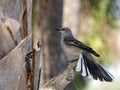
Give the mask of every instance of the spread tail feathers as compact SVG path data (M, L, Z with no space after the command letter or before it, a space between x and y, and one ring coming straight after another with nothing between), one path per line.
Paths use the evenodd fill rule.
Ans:
M103 68L103 67L93 60L92 56L88 53L87 54L85 53L81 54L80 54L78 62L76 67L76 71L81 71L82 76L92 76L95 80L99 79L100 81L104 81L102 80L110 82L113 80L113 76Z

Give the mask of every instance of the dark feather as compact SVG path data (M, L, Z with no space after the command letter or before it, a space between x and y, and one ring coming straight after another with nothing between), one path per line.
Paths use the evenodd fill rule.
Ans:
M82 49L87 51L98 57L101 56L91 48L88 46L77 40L73 38L65 38L64 41L64 43L70 45L75 46Z
M83 57L85 61L85 63L90 73L93 77L93 78L97 80L98 79L101 81L105 80L106 81L111 82L113 79L112 75L108 72L100 65L96 62L94 60L90 54L88 53L83 53Z

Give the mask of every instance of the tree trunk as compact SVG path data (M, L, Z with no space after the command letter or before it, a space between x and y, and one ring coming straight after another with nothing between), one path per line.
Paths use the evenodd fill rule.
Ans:
M64 27L68 27L71 28L72 31L75 36L78 32L77 32L79 28L79 18L80 14L79 16L80 12L79 14L80 10L80 4L81 6L80 1L82 0L73 0L75 1L68 0L64 0L64 4L63 15L63 25Z
M25 58L28 51L29 50L31 50L32 40L30 37L31 29L31 24L32 4L31 0L4 0L0 0L0 37L0 68L1 66L0 73L1 71L0 78L0 90L26 90L27 88L27 74L25 66ZM30 35L29 36L29 37L26 36ZM28 38L25 38L26 37Z
M60 70L66 66L66 64L63 58L64 57L62 51L62 49L60 45L60 34L55 32L54 29L57 28L61 27L62 23L62 12L63 4L63 0L40 0L39 3L39 13L40 11L39 16L40 23L39 21L40 29L39 28L41 35L42 51L41 58L42 56L41 61L41 70L42 68L41 75L41 85L42 85L51 78L57 74Z

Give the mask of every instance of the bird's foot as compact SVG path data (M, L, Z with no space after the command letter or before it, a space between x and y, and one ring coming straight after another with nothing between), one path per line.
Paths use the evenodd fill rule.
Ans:
M79 58L72 60L68 60L69 63L73 63L77 61L78 61Z

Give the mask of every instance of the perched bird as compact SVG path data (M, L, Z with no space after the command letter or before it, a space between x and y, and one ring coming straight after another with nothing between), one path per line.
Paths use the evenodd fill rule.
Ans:
M95 80L99 79L101 81L106 81L111 82L113 80L113 76L108 72L99 64L94 60L91 54L92 54L97 57L101 56L90 47L86 45L78 40L74 38L70 29L66 27L63 28L58 28L54 30L61 32L61 45L67 58L67 59L72 60L78 58L78 62L76 67L76 71L80 71L83 77L84 76L89 76L89 75L93 77Z

